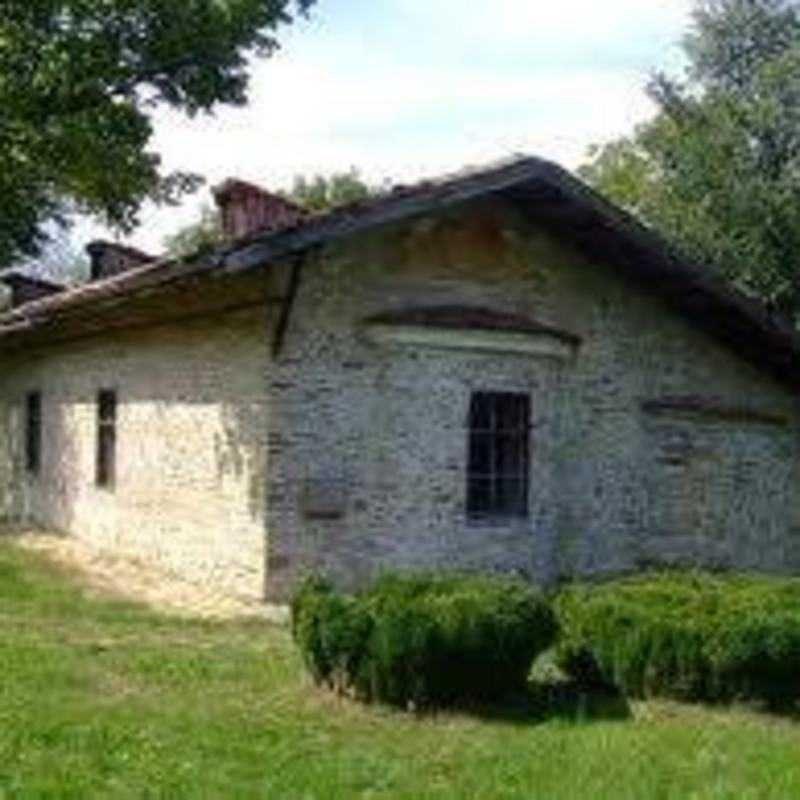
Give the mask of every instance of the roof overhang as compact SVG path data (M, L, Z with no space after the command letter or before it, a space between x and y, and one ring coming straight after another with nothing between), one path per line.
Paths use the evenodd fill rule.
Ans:
M317 247L382 226L393 224L486 196L500 196L514 203L526 217L564 236L589 257L622 274L643 291L660 298L696 326L793 389L800 389L800 337L786 319L770 315L763 305L733 289L711 269L681 258L660 238L563 169L547 161L528 157L398 189L380 197L303 221L294 226L239 241L207 257L185 262L159 261L31 303L0 316L0 350L24 343L31 332L52 329L65 319L92 318L100 328L104 319L112 320L106 309L130 302L137 296L169 293L211 277L224 282L237 275L280 263Z

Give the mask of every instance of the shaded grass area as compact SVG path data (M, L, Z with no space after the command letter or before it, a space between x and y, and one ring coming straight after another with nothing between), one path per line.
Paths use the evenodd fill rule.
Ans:
M660 703L626 705L617 699L574 696L567 687L545 689L512 707L418 717L338 700L310 686L286 631L256 622L216 623L170 618L130 604L86 595L73 579L7 542L0 542L0 798L114 796L323 798L784 798L800 796L800 725L789 720L746 712Z

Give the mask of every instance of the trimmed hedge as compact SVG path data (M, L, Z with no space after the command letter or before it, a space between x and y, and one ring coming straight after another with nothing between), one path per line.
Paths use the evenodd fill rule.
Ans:
M692 700L726 701L738 698L766 700L772 706L794 701L800 696L800 581L762 576L667 572L618 580L598 585L577 585L564 589L554 601L562 633L557 650L557 662L567 673L586 686L601 683L614 686L631 697L664 696Z
M361 699L401 705L441 705L474 700L489 700L524 688L534 658L554 641L557 627L552 609L540 593L521 582L507 579L460 575L385 575L367 590L351 596L339 594L320 577L310 577L299 588L292 602L292 633L316 682L349 691Z

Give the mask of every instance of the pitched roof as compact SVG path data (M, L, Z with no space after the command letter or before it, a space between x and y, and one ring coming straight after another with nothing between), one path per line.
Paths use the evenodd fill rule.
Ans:
M794 389L800 389L800 337L787 320L770 314L762 304L741 294L709 268L680 257L666 242L559 166L535 157L522 157L395 189L390 193L300 221L292 226L244 238L208 256L182 262L161 260L27 304L0 317L0 347L35 330L41 330L56 320L89 312L96 321L103 306L144 292L151 293L211 274L229 276L281 261L320 245L378 227L422 215L484 196L499 195L515 203L523 214L563 236L594 260L599 260L637 285L642 291L660 297L691 322Z

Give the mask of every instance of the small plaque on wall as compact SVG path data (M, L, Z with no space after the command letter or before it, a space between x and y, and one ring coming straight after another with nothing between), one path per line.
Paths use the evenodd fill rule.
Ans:
M349 493L347 483L341 479L307 479L301 499L303 516L309 520L321 520L334 521L345 518Z

